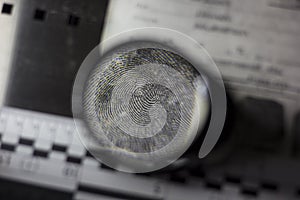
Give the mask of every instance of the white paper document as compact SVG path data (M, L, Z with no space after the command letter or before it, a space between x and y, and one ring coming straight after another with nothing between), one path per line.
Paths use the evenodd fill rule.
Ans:
M300 93L300 1L294 0L204 0L111 0L110 3L103 34L102 40L121 32L136 28L151 27L158 27L167 28L179 31L190 36L204 46L219 68L224 78L225 82L243 88L262 89L294 97L299 99Z

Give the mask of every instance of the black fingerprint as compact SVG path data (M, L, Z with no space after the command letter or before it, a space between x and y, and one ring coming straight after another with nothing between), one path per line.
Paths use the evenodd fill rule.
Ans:
M179 101L185 98L177 96L189 96L193 97L194 88L191 88L194 78L200 75L191 65L181 57L171 52L162 49L147 48L118 54L99 75L99 71L91 76L99 77L91 80L97 81L96 88L89 90L95 93L96 98L93 102L87 101L83 103L85 108L90 107L91 103L94 103L99 123L106 138L117 147L130 152L141 153L149 153L160 149L164 147L172 141L182 126L188 127L190 122L191 114L185 114L193 108L194 98L187 99L184 103ZM118 100L113 98L114 92L118 84L122 84L122 88L127 89L127 84L135 82L134 78L120 82L129 73L135 70L136 66L146 65L153 64L165 65L174 70L187 80L188 86L182 86L183 89L173 88L172 83L167 86L151 80L151 74L156 74L155 70L150 72L143 84L129 89L124 92L124 105L115 105L122 102L122 94L117 94ZM148 137L137 137L127 132L118 124L123 115L131 117L128 123L129 130L133 126L132 130L136 127L135 132L138 132L141 127L146 129L158 115L158 121L164 113L166 114L165 123L155 135ZM177 82L176 77L171 74L170 77L163 77L172 81ZM185 111L184 120L182 117L182 103L184 106ZM137 75L136 79L141 79L145 74ZM153 107L162 108L157 110L153 111ZM152 129L158 129L154 123ZM99 139L95 133L95 140ZM151 116L151 108L154 113ZM125 96L129 96L128 101ZM190 95L186 95L189 91Z
M167 113L167 119L165 124L161 130L153 137L143 138L134 137L123 131L118 127L113 124L109 123L103 123L103 130L107 130L107 137L117 146L123 149L126 149L133 152L140 153L152 152L163 147L167 144L176 136L178 129L180 125L181 117L180 103L172 91L164 86L156 84L147 84L133 92L129 105L130 116L135 123L139 125L144 126L150 123L151 119L149 115L149 110L153 105L158 103L161 104ZM113 113L110 113L109 98L112 96L107 93L100 106L101 110L99 113L99 120L103 121L113 117ZM113 119L108 120L113 122Z

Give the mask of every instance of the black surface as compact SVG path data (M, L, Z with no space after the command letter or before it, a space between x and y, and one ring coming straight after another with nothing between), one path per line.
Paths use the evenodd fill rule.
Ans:
M284 137L284 128L283 119L284 115L283 106L277 102L272 100L249 97L244 99L238 104L239 110L239 117L238 121L239 125L239 129L237 130L241 136L241 146L246 147L250 147L253 149L261 151L276 151L280 150L280 145Z
M1 177L0 182L0 199L7 200L22 200L26 199L31 200L71 200L73 194L71 193L56 190L48 188L45 188L19 182L15 182L10 180L2 179Z
M129 194L124 192L114 191L110 191L99 188L96 188L96 187L84 184L79 184L78 189L80 191L89 193L102 195L107 196L107 199L116 198L132 200L153 200L155 199L151 198L144 196Z
M52 150L62 152L66 152L67 151L67 147L66 146L54 144L52 147Z
M41 20L41 21L45 19L46 13L46 11L38 9L37 8L34 15L34 19Z
M47 151L39 150L34 150L33 155L33 156L47 158L48 156L48 152Z
M295 117L293 124L293 132L294 136L293 153L298 157L300 157L300 112L298 112Z
M2 7L1 13L6 14L11 14L12 13L13 5L11 4L4 3Z
M66 159L67 162L78 164L81 164L82 161L81 158L76 157L72 156L68 156Z
M7 144L3 143L1 145L1 149L14 152L15 150L15 146L11 144Z
M19 144L25 145L28 146L33 146L34 141L30 139L22 138L19 139Z
M28 0L20 6L20 22L17 27L17 38L14 50L14 57L5 104L9 106L62 115L71 116L71 98L73 83L75 76L80 65L83 60L87 55L99 42L107 4L107 0L63 0L46 0L42 1L36 0ZM5 12L10 12L5 3L3 8Z

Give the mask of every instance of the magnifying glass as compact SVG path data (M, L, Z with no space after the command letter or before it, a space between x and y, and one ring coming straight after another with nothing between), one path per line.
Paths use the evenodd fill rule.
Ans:
M90 52L82 64L77 74L73 88L72 109L77 130L82 142L95 158L107 165L118 170L133 173L142 173L157 170L165 167L179 158L190 146L199 135L206 134L203 143L199 145L199 158L206 156L216 143L221 133L225 119L226 111L226 96L223 82L220 74L216 66L205 50L193 40L184 34L169 29L153 28L146 28L124 32L106 40ZM205 126L208 127L205 133L203 131Z

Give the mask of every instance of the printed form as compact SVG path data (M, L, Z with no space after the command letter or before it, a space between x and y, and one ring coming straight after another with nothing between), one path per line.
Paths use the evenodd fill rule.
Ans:
M109 7L102 39L103 40L118 33L136 28L151 27L158 27L167 28L179 31L191 37L204 46L220 70L225 82L236 87L247 89L262 89L284 95L288 95L296 98L300 98L300 1L294 0L254 0L250 1L246 0L150 0L111 0Z

